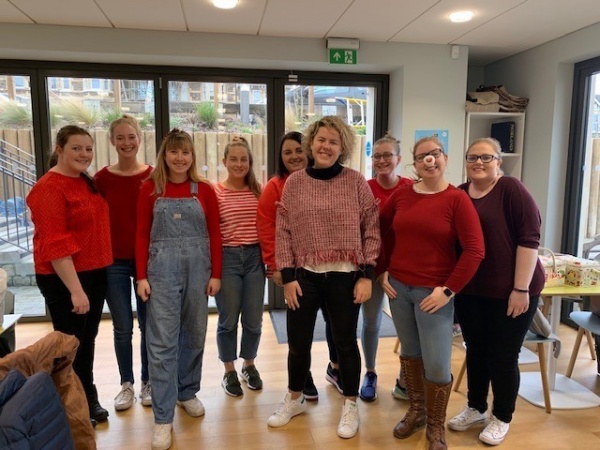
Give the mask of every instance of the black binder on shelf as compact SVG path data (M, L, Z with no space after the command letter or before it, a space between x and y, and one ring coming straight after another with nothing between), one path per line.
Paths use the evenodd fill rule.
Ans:
M514 153L515 149L515 121L506 121L508 122L493 123L491 126L491 135L494 139L498 140L501 146L502 152L507 153Z

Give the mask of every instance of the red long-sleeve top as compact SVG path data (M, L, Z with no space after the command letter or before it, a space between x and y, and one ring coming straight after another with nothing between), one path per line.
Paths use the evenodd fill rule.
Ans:
M384 204L381 211L380 222L384 242L389 243L390 236L396 239L392 250L387 252L389 263L385 265L390 274L406 285L429 287L446 286L455 293L461 291L475 273L484 256L484 242L479 218L471 201L465 192L450 185L446 190L433 194L420 194L415 192L411 186L404 186L395 191ZM462 249L459 256L458 243Z
M137 222L135 248L136 262L136 271L138 280L146 279L150 240L150 235L153 219L153 210L157 197L154 193L154 183L151 179L143 183L140 190L137 207ZM210 251L212 268L211 273L211 278L220 279L222 274L222 244L221 239L219 209L216 195L212 185L199 181L197 197L204 211L210 244ZM168 198L192 198L190 187L190 180L180 183L167 182L165 192L160 196Z
M83 177L71 177L51 171L40 178L31 190L27 198L27 203L31 212L31 218L35 226L33 241L34 247L34 265L36 274L56 274L51 262L71 255L76 272L98 269L110 265L113 261L111 246L108 205L99 193L93 193Z
M97 189L106 200L109 206L111 236L113 255L113 259L134 259L135 253L136 213L138 196L142 182L147 179L153 169L149 166L144 172L131 176L125 176L112 173L105 167L95 174L95 180Z
M270 179L263 190L259 201L257 213L257 227L263 261L267 268L267 276L271 278L273 273L277 268L275 262L275 247L276 225L277 208L281 198L285 182L289 175L287 173L283 178L277 175Z

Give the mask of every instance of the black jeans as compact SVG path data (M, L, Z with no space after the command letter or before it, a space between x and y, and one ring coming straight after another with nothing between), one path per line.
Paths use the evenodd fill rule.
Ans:
M455 310L460 323L467 350L468 406L482 412L487 410L487 400L490 382L493 394L493 406L492 413L503 422L510 423L513 415L520 382L520 374L518 366L518 356L526 333L530 326L538 304L539 296L530 297L529 310L515 318L507 316L508 299L503 300L480 296L474 296L458 294L455 300Z
M303 391L311 362L311 349L316 318L319 307L324 304L327 310L332 335L339 361L340 376L343 381L344 396L352 397L358 395L358 390L361 366L361 360L357 342L356 332L360 305L354 303L353 289L358 277L356 272L347 273L341 272L314 273L303 269L298 269L298 281L303 293L299 300L300 307L295 310L287 309L287 326L289 351L288 356L288 388L293 391Z
M54 330L77 337L80 343L73 364L74 371L80 379L87 395L95 395L93 376L93 367L95 348L95 341L100 323L107 285L106 271L104 268L90 271L78 272L78 276L84 291L88 297L90 308L87 314L76 314L72 312L73 306L71 299L71 294L57 274L46 275L36 274L36 280L52 319Z

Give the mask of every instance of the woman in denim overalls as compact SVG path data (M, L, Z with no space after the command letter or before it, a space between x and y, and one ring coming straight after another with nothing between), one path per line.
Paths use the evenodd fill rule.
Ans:
M138 282L137 292L143 300L148 302L147 319L147 342L150 379L153 391L153 407L155 426L152 443L152 449L168 449L171 444L171 435L175 404L179 404L191 417L198 417L204 415L204 407L196 395L200 388L201 373L208 313L207 296L216 294L220 288L222 252L217 199L212 186L197 174L191 136L185 132L175 129L166 136L157 155L157 163L150 179L142 185L138 202L138 220L136 238L136 255Z

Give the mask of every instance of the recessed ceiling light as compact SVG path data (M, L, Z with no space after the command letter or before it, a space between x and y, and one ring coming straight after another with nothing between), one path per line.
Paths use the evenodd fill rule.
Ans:
M238 0L212 0L213 5L218 8L225 9L231 9L236 7L238 3Z
M474 13L471 11L457 11L450 14L449 17L452 22L457 23L467 22L473 19Z

